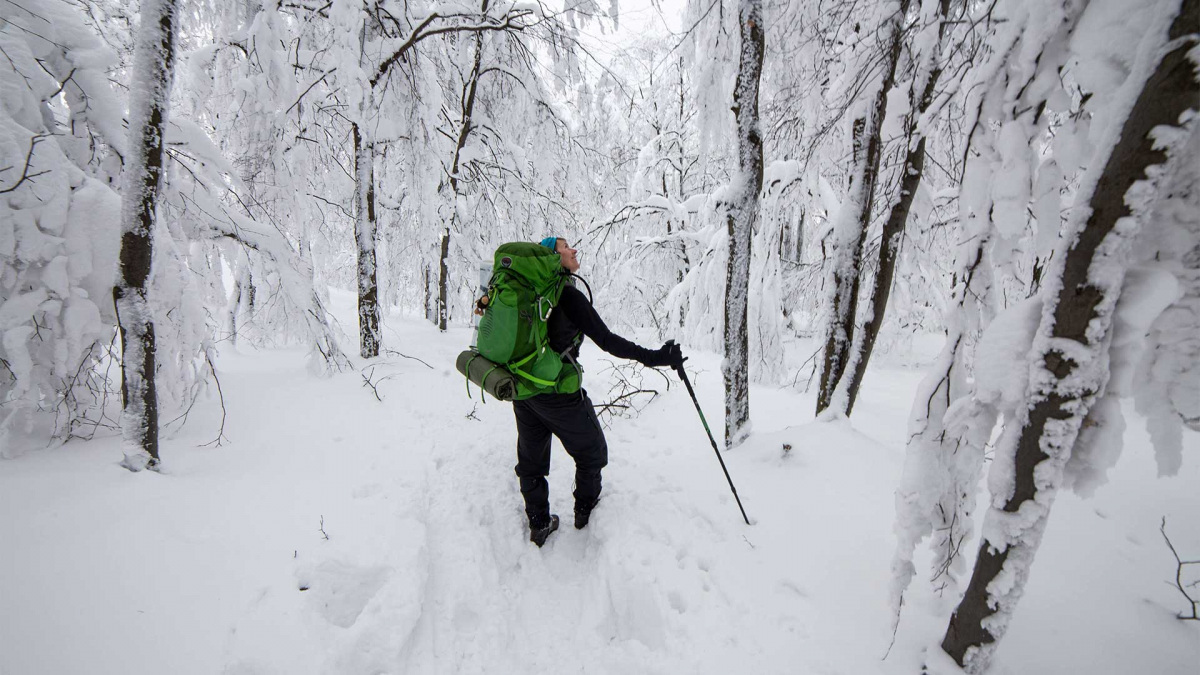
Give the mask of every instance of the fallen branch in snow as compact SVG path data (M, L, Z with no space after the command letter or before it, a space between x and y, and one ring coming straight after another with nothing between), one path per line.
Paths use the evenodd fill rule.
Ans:
M477 421L481 421L476 415L478 407L477 402L473 407L472 411L466 415L466 419Z
M638 389L621 394L611 401L606 403L600 404L595 406L599 413L608 412L610 408L627 409L634 407L630 404L621 403L624 400L639 394L652 394L657 396L658 392L654 390Z
M219 400L222 412L222 418L217 436L214 440L204 444L201 447L212 445L219 447L223 444L224 437L224 429L227 417L227 412L223 395L223 391L213 363L206 349L205 358L217 388Z
M320 517L320 523L319 530L323 537L326 541L330 540L329 535L325 532L324 527L324 523L323 514Z
M382 399L377 388L377 384L370 379L374 372L373 366L370 373L360 373L362 376L364 381L364 385L371 389L377 401L382 402Z
M431 365L419 358L407 355L391 349L386 349L384 354L400 356L404 358L413 360L417 361L421 363L431 370L434 369Z
M1177 563L1177 567L1175 579L1175 586L1191 605L1191 616L1181 613L1177 615L1180 620L1200 620L1198 613L1198 607L1200 607L1200 599L1194 599L1186 589L1182 582L1183 568L1188 565L1200 565L1200 560L1183 561L1180 557L1165 531L1166 519L1163 515L1160 530ZM1199 581L1188 584L1188 588L1196 586Z
M610 370L615 374L617 381L609 390L609 394L612 398L607 402L595 405L597 416L608 414L610 418L623 413L637 414L660 394L657 390L645 388L643 382L643 375L646 369L638 364L618 364L610 362ZM650 397L642 402L636 397L649 393ZM653 372L659 372L653 369L649 369Z

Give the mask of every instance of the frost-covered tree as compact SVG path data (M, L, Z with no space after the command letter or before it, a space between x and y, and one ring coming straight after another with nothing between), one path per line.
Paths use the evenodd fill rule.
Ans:
M1018 3L1002 4L974 17L992 54L977 63L961 89L966 95L960 106L968 111L962 180L957 190L958 224L954 237L951 299L942 315L947 331L945 344L919 387L912 408L906 464L896 496L898 545L893 567L895 578L892 600L898 618L901 598L916 571L911 561L916 545L930 536L934 557L930 578L939 592L955 593L964 570L964 547L974 532L975 492L983 466L985 449L997 419L1015 412L1009 379L1011 352L985 361L972 358L975 345L1003 302L996 281L1007 274L1019 234L1024 231L1032 197L1027 190L1014 189L1001 177L1027 175L1040 154L1038 147L1048 132L1047 99L1062 92L1050 84L1071 55L1059 47L1071 38L1078 16L1078 5L1067 3ZM986 343L1009 344L1021 324L1006 321L991 331ZM1054 238L1059 233L1057 203L1042 232ZM1010 310L1011 318L1026 310L1027 305ZM1053 25L1053 32L1038 29Z
M874 278L863 299L862 310L862 325L855 332L844 370L838 378L836 400L844 400L845 414L851 413L883 323L895 274L900 245L923 176L926 157L927 128L933 125L931 110L944 65L944 42L950 10L950 0L923 2L915 25L907 29L914 34L908 45L913 64L913 73L909 83L908 106L900 121L905 156L896 170L897 193L887 208L881 230Z
M331 74L308 47L327 38L328 24L287 14L283 9L253 1L186 15L186 51L176 86L178 121L171 127L193 132L172 145L173 188L167 202L175 221L186 225L176 237L196 242L215 263L204 278L213 297L205 299L226 309L228 326L218 326L219 336L258 345L299 342L311 348L313 372L331 372L347 364L328 316L322 282L339 267L338 250L321 243L336 240L349 224L350 158L341 139L348 129L337 111L343 106L329 82ZM224 273L233 277L232 294L224 286Z
M121 425L125 443L124 467L134 471L156 467L159 461L158 442L158 399L155 386L156 350L154 318L148 299L150 273L153 264L157 206L165 170L165 136L176 55L175 34L177 27L175 0L142 0L131 81L129 122L130 138L123 176L120 261L119 272L113 291L121 337L121 358L123 411Z
M830 266L828 319L825 331L825 342L816 409L818 415L830 407L843 414L849 414L850 406L846 390L838 391L838 386L851 361L862 269L863 245L871 220L880 168L883 123L887 113L888 95L896 81L896 73L903 46L903 25L911 0L900 0L896 3L881 3L877 8L880 58L878 79L872 77L866 93L852 105L849 121L851 149L846 190L833 227L833 260Z
M748 303L752 229L757 218L763 179L763 152L759 118L758 98L764 51L764 26L761 0L740 0L738 16L741 41L738 72L733 91L733 108L735 116L737 147L737 168L729 189L726 220L729 239L725 289L724 330L725 357L722 368L725 393L725 444L727 448L740 444L749 433Z
M1021 597L1057 491L1063 487L1074 457L1090 454L1105 436L1122 433L1119 409L1106 402L1121 323L1132 324L1134 338L1143 336L1150 321L1122 319L1120 302L1125 292L1142 296L1126 299L1142 310L1149 301L1165 307L1177 298L1174 287L1163 303L1163 288L1132 288L1127 270L1138 234L1161 194L1163 172L1172 157L1186 147L1200 103L1191 36L1200 33L1200 1L1160 2L1144 40L1157 49L1142 50L1151 58L1139 58L1106 119L1112 129L1075 196L1080 207L1072 212L1051 268L1044 274L1039 318L1028 357L1028 381L1015 417L1007 421L997 447L989 482L993 498L971 581L951 620L941 648L971 673L985 671ZM1099 23L1120 22L1119 10L1101 5ZM1084 433L1085 422L1100 429Z
M723 163L700 158L691 77L684 60L659 38L641 38L619 56L597 86L608 94L593 94L588 108L582 112L593 143L601 147L579 159L594 165L599 155L609 167L597 166L598 187L609 192L603 204L613 203L607 217L590 227L588 239L600 260L594 275L602 279L606 297L613 294L623 297L621 318L632 325L653 326L660 339L686 337L690 345L719 345L720 316L703 327L686 324L691 296L677 291L692 268L701 220L706 218L708 195L717 185L704 170Z
M110 354L114 339L115 317L112 296L119 246L120 199L114 189L126 143L121 104L109 83L110 71L120 64L119 56L98 37L75 6L60 2L0 4L0 46L7 58L0 68L0 90L5 92L0 103L0 456L12 456L28 448L116 426L106 413L110 384L93 368Z

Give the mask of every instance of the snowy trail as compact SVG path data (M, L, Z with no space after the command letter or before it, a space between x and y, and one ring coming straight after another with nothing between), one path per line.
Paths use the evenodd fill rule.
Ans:
M404 672L511 672L529 665L593 672L676 672L683 664L691 672L707 671L699 656L714 637L736 646L750 608L736 605L709 576L720 542L734 533L717 529L706 514L685 503L682 488L671 488L663 473L637 471L620 459L606 473L609 487L590 527L576 532L570 524L570 493L573 465L556 443L551 477L553 502L564 518L563 526L542 550L527 542L523 513L512 470L514 459L511 408L493 403L482 424L464 424L465 435L438 431L445 420L421 422L412 435L415 444L428 444L423 510L428 517L427 550L432 563L424 592L426 600L410 642L402 648ZM640 447L623 443L614 449L624 455L646 452L652 441ZM685 615L709 628L699 632L686 629ZM704 603L689 600L700 595Z
M810 423L811 399L781 389L753 389L755 436L725 459L755 526L745 527L686 391L673 385L636 418L612 420L603 500L585 531L571 527L572 461L554 442L550 502L564 523L542 550L529 543L515 475L515 432L510 405L468 399L451 359L468 337L461 329L442 336L424 323L394 319L387 337L392 346L431 365L395 356L380 360L374 372L382 403L354 372L324 380L308 377L298 351L224 353L218 365L231 415L224 446L206 449L220 415L214 400L197 407L192 423L166 441L167 474L132 476L115 465L121 454L115 439L77 444L0 464L0 540L14 543L0 559L0 675L52 673L317 674L570 672L591 673L904 673L917 671L922 649L938 640L952 604L923 590L914 591L892 651L887 595L892 547L893 492L901 467L905 417L919 371L874 371L853 423ZM1094 501L1061 496L1020 615L1000 652L997 673L1059 672L1185 672L1200 656L1194 626L1180 625L1156 526L1165 513L1179 545L1200 541L1198 468L1191 462L1178 479L1155 481L1143 431L1130 428L1124 457ZM722 407L718 361L713 354L692 354L697 394L712 419ZM584 350L593 401L608 393L600 353Z
M836 505L855 538L868 526L854 519L874 520L880 541L890 538L890 522L876 515L890 506L889 473L879 473L879 485L866 485L834 464L820 489L803 488L803 514L762 512L759 529L744 527L687 395L678 386L638 420L615 420L609 431L610 457L602 503L587 530L575 531L570 523L572 463L555 441L550 479L552 508L563 516L563 526L542 550L528 543L523 511L513 472L515 433L508 404L467 404L456 373L417 370L422 410L443 410L441 415L419 415L405 428L405 448L423 457L421 503L409 504L391 517L424 521L424 553L429 562L420 587L420 612L408 638L400 642L390 635L392 616L365 613L359 622L381 621L386 625L359 627L365 634L389 635L399 672L510 672L531 666L573 672L726 672L748 668L769 672L788 653L821 652L820 642L849 640L818 626L826 622L811 600L823 592L787 568L839 569L839 548L796 548L818 526L829 496L867 487L879 497L858 512ZM363 644L353 643L335 662L359 673L382 667L379 662L354 661ZM783 480L773 488L788 492L786 476L813 468L800 458L777 459ZM424 358L448 364L458 343L450 338ZM393 417L411 410L418 402L393 396L383 403ZM862 591L825 584L831 606ZM742 483L764 509L763 486ZM761 445L779 448L786 440L767 436ZM878 654L870 654L862 665L874 669ZM846 431L833 426L831 447ZM862 563L886 568L885 557ZM472 411L478 420L454 420ZM821 669L821 659L805 659ZM819 428L813 439L824 445ZM777 599L795 598L795 606Z

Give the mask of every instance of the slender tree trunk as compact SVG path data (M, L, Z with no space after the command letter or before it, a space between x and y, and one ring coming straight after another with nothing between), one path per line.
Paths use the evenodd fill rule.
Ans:
M908 150L900 171L900 189L897 201L893 204L882 230L877 271L870 293L865 300L864 314L865 320L847 364L847 371L840 376L838 386L845 386L846 415L851 415L870 358L882 325L890 294L899 247L915 196L922 180L926 142L924 131L918 128L921 118L930 106L941 71L939 52L949 10L949 0L941 0L935 19L938 23L938 41L931 47L933 53L924 55L924 63L913 86L909 114L906 121Z
M834 256L829 317L826 329L827 334L816 407L817 415L831 406L847 412L846 401L835 402L835 390L847 367L852 347L862 264L862 255L866 232L870 224L881 151L881 129L887 110L887 96L895 82L895 73L903 42L902 22L911 0L900 0L893 15L885 20L882 28L884 52L882 80L872 102L863 115L852 122L852 166L846 199L838 216L837 241Z
M457 229L458 211L458 198L460 190L459 174L461 154L466 145L473 126L473 111L482 64L483 38L482 33L477 32L475 36L475 50L472 69L468 77L460 121L460 126L449 177L450 197L450 211L444 226L440 243L438 297L438 327L442 332L447 329L449 315L448 300L448 289L449 281L448 260L452 233ZM481 0L481 15L486 16L490 0Z
M378 357L381 341L377 278L377 221L376 217L373 167L374 159L374 147L371 141L363 138L362 128L355 122L352 126L355 162L356 191L355 234L357 246L357 272L360 355L364 358Z
M1011 492L1001 508L990 510L987 521L1004 520L1006 527L986 527L971 581L949 624L941 648L970 673L985 671L1022 593L1056 493L1062 481L1062 471L1091 405L1104 393L1108 375L1105 358L1114 307L1121 290L1129 247L1138 230L1136 217L1117 225L1132 214L1125 198L1131 187L1168 158L1149 136L1156 126L1176 126L1184 112L1200 109L1200 91L1188 53L1195 45L1187 40L1165 55L1143 88L1090 195L1085 195L1087 220L1078 231L1055 273L1047 273L1048 294L1034 349L1030 391L1026 407L1013 422L1021 427L1016 439ZM1171 40L1200 31L1200 0L1185 0L1168 33ZM992 585L1003 574L1007 583Z
M765 45L762 4L761 0L741 0L739 11L741 43L739 70L734 90L734 105L739 163L736 179L739 188L732 198L727 216L729 243L724 320L725 360L723 366L725 397L725 446L730 448L742 442L749 433L748 310L748 292L751 256L751 236L754 222L758 215L763 178L763 147L759 124L758 97Z
M448 261L451 229L448 224L444 229L440 238L439 253L439 272L436 315L439 330L446 331L448 324Z
M148 284L153 265L153 235L156 219L155 209L164 174L164 140L175 59L175 0L145 0L142 5L136 45L129 114L130 150L123 176L122 231L118 280L113 290L122 344L122 390L123 412L121 422L126 454L122 465L133 471L157 467L159 462L157 398L155 384L155 329L148 299Z
M432 289L431 271L428 263L426 263L423 270L424 276L424 300L423 305L426 319L436 324L436 318L433 305L432 294L431 287Z

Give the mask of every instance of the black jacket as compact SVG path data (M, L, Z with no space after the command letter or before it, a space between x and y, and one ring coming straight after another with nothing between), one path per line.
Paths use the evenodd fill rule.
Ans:
M558 304L551 313L547 323L549 346L560 354L569 349L572 360L578 357L579 345L574 343L577 335L582 332L604 351L619 358L635 360L647 366L659 365L659 352L642 347L610 331L585 295L575 287L567 285L562 292Z

